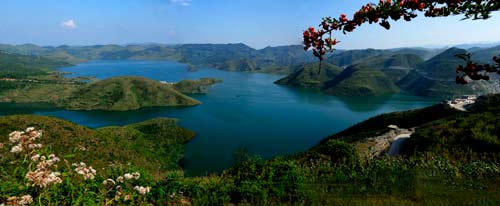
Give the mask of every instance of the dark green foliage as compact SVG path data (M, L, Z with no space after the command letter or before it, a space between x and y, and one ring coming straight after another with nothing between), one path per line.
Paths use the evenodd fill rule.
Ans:
M0 52L0 78L25 78L31 76L45 75L49 72L57 68L71 65L66 62L47 58L38 56L31 56L15 54Z
M416 127L429 122L449 117L459 113L458 111L451 109L447 109L444 105L438 104L425 108L399 112L395 112L379 115L359 123L323 140L322 143L333 138L339 138L350 143L357 141L384 133L388 131L388 125L396 125L402 128L409 128Z
M200 102L173 89L169 86L143 77L116 77L94 82L82 87L75 91L62 101L59 105L65 108L75 110L129 110L138 109L143 107L164 106L190 106L200 104Z
M150 120L145 122L118 127L107 127L94 130L66 121L50 117L31 115L17 115L11 116L0 117L0 142L4 143L8 142L8 134L13 131L18 130L22 130L31 126L43 130L45 134L40 142L52 152L73 162L78 162L82 161L93 166L100 172L105 172L100 168L108 168L109 164L113 163L117 165L126 165L130 163L135 166L142 168L157 177L163 176L166 171L171 170L179 169L177 163L182 156L183 150L182 145L194 137L194 133L186 129L179 127L176 120L164 118Z
M400 80L397 84L400 88L413 94L425 96L452 97L467 94L483 94L493 90L495 86L490 82L480 81L472 82L467 85L457 85L455 81L456 73L454 72L457 66L465 63L454 55L467 53L466 50L455 48L451 48L422 63L416 70L412 71L406 76Z
M225 172L222 176L226 179L232 179L231 201L237 203L244 202L262 205L266 205L280 203L300 204L304 200L302 194L303 190L304 176L300 167L295 161L291 160L277 158L271 161L263 161L258 158L252 158L245 161Z
M178 82L173 85L173 88L178 91L185 94L195 94L206 93L211 85L222 82L223 81L219 79L209 78L200 78L202 79L194 80L183 80Z
M471 51L472 53L472 59L477 61L481 63L487 63L492 64L493 62L492 57L496 56L500 54L500 45L498 46L489 48L479 49L475 51Z
M322 155L325 155L331 160L332 164L347 165L355 165L358 163L359 159L357 151L355 150L353 146L345 142L335 139L331 139L321 144L312 150Z
M367 67L366 65L359 64L357 65L349 66L333 79L325 83L325 85L322 89L326 92L332 94L342 96L373 96L391 93L395 93L399 92L399 88L382 72L379 70L375 70Z
M323 87L325 82L334 78L343 70L341 68L331 64L323 62L321 66L321 71L319 67L319 63L311 63L299 66L295 68L293 73L275 82L276 84L280 84L290 86L300 87L307 88L315 88L319 89Z
M450 153L449 156L460 155L459 152L470 152L479 154L488 153L496 155L500 154L500 123L500 117L497 113L485 112L483 113L474 113L476 114L467 113L436 121L421 126L412 136L411 141L416 151L430 151L442 154Z

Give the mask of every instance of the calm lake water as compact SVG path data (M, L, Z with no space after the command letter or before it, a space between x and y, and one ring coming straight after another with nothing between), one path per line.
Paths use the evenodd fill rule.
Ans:
M185 79L197 79L203 77L221 78L225 82L212 86L207 95L194 95L193 97L204 103L198 106L185 108L152 108L123 112L83 111L71 111L47 108L43 105L18 105L4 104L0 105L0 115L31 113L60 117L92 128L113 125L122 125L138 122L157 117L171 117L178 118L182 126L196 132L197 136L187 144L185 151L185 170L188 175L202 175L230 167L233 162L233 153L239 148L244 147L251 153L267 158L304 151L317 143L325 137L375 115L387 112L419 108L436 103L437 100L405 95L397 95L368 98L342 98L325 95L315 91L294 89L272 83L282 76L264 74L236 72L228 72L204 67L195 72L188 72L186 65L174 62L160 61L121 61L95 61L60 69L72 73L69 77L80 76L94 76L100 79L123 75L142 76L158 80L173 82Z

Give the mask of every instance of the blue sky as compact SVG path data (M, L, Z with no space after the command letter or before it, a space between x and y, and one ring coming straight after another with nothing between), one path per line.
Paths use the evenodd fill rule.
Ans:
M0 13L0 43L20 44L31 43L42 45L85 45L114 43L119 44L152 42L173 44L182 43L244 43L255 48L280 45L300 44L302 31L309 26L319 24L323 16L337 16L343 13L351 14L368 1L359 0L192 0L19 0L2 0L0 4L3 9ZM389 32L377 25L367 25L348 35L338 34L338 39L343 42L338 46L343 49L366 48L389 48L409 46L447 45L476 42L500 42L500 13L496 11L491 19L484 21L460 21L460 17L436 18L426 18L421 14L418 19L412 22L394 22Z

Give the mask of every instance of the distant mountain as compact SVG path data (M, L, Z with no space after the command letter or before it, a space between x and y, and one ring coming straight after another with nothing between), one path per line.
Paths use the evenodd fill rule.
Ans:
M457 66L465 63L460 59L454 56L457 54L463 54L467 52L466 50L455 48L450 48L423 63L398 82L397 84L400 88L413 94L427 96L431 96L450 97L465 94L482 94L490 92L494 92L498 90L498 86L496 82L492 81L480 81L472 82L466 85L457 85L455 82L456 75L454 71Z
M401 53L403 54L385 54L366 58L356 61L357 64L363 64L370 68L380 70L386 75L395 83L402 79L405 76L412 70L423 63L425 62L419 55L413 54Z
M473 51L471 51L472 55L472 58L477 61L484 63L493 63L492 57L500 55L500 44L499 46L488 48L477 49Z
M389 77L379 70L373 69L364 64L357 64L348 67L333 79L325 83L325 85L322 89L326 92L332 94L340 96L373 96L391 93L395 93L399 92L399 89Z
M269 47L259 50L254 49L242 43L236 44L192 44L174 45L152 44L129 45L125 46L117 45L72 46L46 47L40 47L32 44L26 45L12 45L0 44L0 51L30 55L40 55L68 62L75 63L92 60L142 59L151 60L172 60L190 64L196 67L211 67L224 70L237 71L258 71L274 73L279 73L288 71L286 68L290 66L316 61L317 59L309 53L304 51L302 46L296 45L273 47Z
M46 74L56 68L62 67L71 65L69 63L62 61L56 60L49 58L32 55L24 55L11 53L1 52L0 50L0 78L21 78L29 76L42 75Z
M58 105L71 110L110 110L119 111L139 109L144 107L167 106L190 106L200 104L200 102L175 90L166 84L163 84L156 81L141 77L130 77L124 76L122 77L115 77L91 83L78 89L60 102Z
M457 85L455 82L456 73L454 72L456 67L465 62L454 55L467 53L467 51L459 48L450 48L434 56L426 61L423 60L422 55L425 54L418 49L405 49L394 50L376 50L372 49L347 51L331 56L326 62L332 61L342 65L350 65L338 75L325 76L303 75L308 74L308 70L297 71L278 81L276 83L292 86L307 87L312 87L317 88L320 83L323 84L322 90L333 95L351 95L355 96L372 95L376 95L399 92L401 90L417 95L428 96L450 97L465 94L481 94L500 91L500 85L497 80L487 81L476 81L466 85ZM499 52L500 46L491 48L475 50L473 54L473 58L479 61L485 62L494 55ZM315 86L311 86L311 82L316 82ZM403 53L396 53L399 51Z
M289 75L275 82L277 84L299 87L308 88L315 88L319 89L323 87L324 83L334 78L343 70L339 67L323 61L322 66L320 71L319 68L319 64L320 63L316 62L294 67L296 71Z
M370 60L366 58L376 58L380 56L387 56L407 54L408 55L413 55L413 57L419 57L416 59L423 59L430 58L434 53L430 50L423 49L417 48L398 48L396 49L389 49L385 50L375 49L348 50L335 54L329 57L326 61L333 64L341 66L346 66L359 63L365 61L365 60L370 61Z

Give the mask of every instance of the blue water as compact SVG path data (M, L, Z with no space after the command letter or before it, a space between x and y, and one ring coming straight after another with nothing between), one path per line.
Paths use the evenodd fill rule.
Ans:
M230 167L233 163L233 153L239 148L244 147L253 154L267 158L304 151L319 142L322 138L375 115L388 112L424 107L433 104L437 100L405 95L397 95L367 98L340 98L309 90L294 89L272 83L281 77L276 75L238 72L229 72L207 68L202 68L195 72L188 72L186 65L174 62L160 61L96 61L60 69L72 73L69 77L80 76L94 76L100 79L124 75L143 76L157 80L173 82L185 79L197 79L203 77L211 77L223 79L223 83L212 86L207 94L192 96L204 103L198 106L185 108L148 108L135 111L119 112L87 111L70 111L58 109L32 108L25 106L0 106L0 114L32 113L55 116L94 128L112 125L123 125L158 117L170 117L179 118L181 126L196 132L197 136L185 146L185 170L188 175L202 175Z

